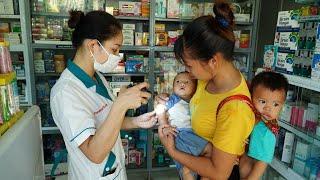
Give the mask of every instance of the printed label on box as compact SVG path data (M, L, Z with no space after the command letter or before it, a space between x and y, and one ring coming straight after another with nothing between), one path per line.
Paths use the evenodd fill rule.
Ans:
M167 9L167 18L179 18L180 16L180 0L168 0L167 3L168 3L167 6L168 4Z
M314 56L312 62L312 67L311 78L316 80L320 80L320 54L314 54Z
M167 8L167 1L165 0L156 0L156 8L155 17L162 18L166 18Z
M294 54L286 53L282 53L278 52L278 54L276 62L276 70L280 72L286 73L290 73L289 74L293 72L293 66L294 58Z
M263 60L264 64L264 68L273 69L274 69L276 61L277 54L278 50L278 46L270 45L265 45L264 48L264 55Z
M299 10L291 10L289 11L280 11L278 14L277 27L277 31L281 31L283 32L293 30L295 31L299 29L300 26L298 21L301 14L301 11Z
M297 50L298 42L299 38L299 34L296 32L282 32L280 33L279 44L279 48L282 48L290 50Z

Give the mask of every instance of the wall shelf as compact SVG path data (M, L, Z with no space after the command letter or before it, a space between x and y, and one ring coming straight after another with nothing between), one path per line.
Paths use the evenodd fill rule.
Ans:
M125 46L122 46L120 50L127 51L149 51L150 49L150 47L148 46L129 46L123 45Z
M18 44L16 45L10 45L9 47L9 51L14 52L23 52L24 50L24 45L22 44Z
M272 162L271 164L270 162L270 166L274 169L284 177L289 180L304 180L306 179L302 177L290 168L285 164L276 158L274 158Z
M301 128L295 127L294 127L287 122L283 121L284 120L279 120L279 126L293 133L297 136L312 144L314 144L318 146L320 146L320 137L315 135L316 134L309 133L305 130Z
M146 73L105 73L102 75L107 76L145 76L148 74Z
M69 18L69 14L64 13L60 13L46 12L32 12L32 15L35 16L49 16L54 17L65 18Z
M282 74L288 79L289 83L289 84L300 87L312 90L319 92L320 92L320 81L314 80L313 79L299 76L286 74Z
M36 73L35 76L38 77L58 77L62 74L58 73Z
M0 14L0 19L10 19L15 20L13 19L19 20L20 19L20 15L12 15Z
M122 20L134 20L143 21L147 21L150 19L148 17L144 17L134 16L113 16L117 19Z

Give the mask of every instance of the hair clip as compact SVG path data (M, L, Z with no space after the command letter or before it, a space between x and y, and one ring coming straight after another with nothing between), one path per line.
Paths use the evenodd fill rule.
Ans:
M223 18L216 18L220 25L224 27L225 28L227 28L229 26L229 22Z

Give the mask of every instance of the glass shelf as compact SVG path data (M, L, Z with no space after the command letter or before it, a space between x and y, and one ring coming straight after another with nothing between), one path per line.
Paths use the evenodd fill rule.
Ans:
M16 20L20 19L20 15L12 15L0 14L0 19L18 19Z
M32 12L32 15L35 16L48 16L60 18L69 18L69 14L63 13L59 13L45 12Z
M149 21L149 17L145 17L133 16L113 16L117 19L122 20L134 20L145 21Z

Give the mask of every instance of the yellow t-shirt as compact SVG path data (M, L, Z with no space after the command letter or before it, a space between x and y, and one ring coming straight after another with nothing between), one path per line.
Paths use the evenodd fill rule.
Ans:
M255 116L251 109L246 103L236 100L228 102L220 109L218 117L216 119L216 111L220 102L228 96L240 94L251 97L245 80L242 76L241 84L229 92L218 94L211 94L206 89L207 82L199 80L196 92L190 102L191 120L193 132L212 143L218 149L231 154L240 155L244 153L245 147L245 141L248 137L253 129L255 122Z

